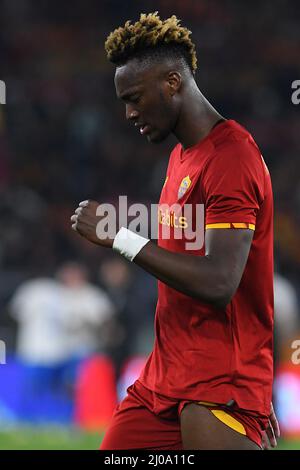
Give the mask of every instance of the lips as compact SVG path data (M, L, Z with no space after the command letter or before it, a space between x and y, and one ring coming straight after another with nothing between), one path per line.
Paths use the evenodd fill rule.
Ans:
M151 130L151 128L149 124L145 124L135 123L135 126L140 128L140 132L142 136L143 135L148 134Z

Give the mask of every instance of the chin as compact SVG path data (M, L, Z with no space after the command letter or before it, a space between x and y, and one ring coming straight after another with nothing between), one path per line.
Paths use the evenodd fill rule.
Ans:
M164 141L169 136L169 132L165 133L153 132L148 135L147 134L147 138L148 142L156 144L158 144Z

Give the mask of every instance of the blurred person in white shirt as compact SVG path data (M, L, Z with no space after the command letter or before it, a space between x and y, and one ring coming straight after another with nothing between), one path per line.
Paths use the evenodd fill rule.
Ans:
M290 347L290 342L298 336L300 324L299 309L297 294L296 290L292 283L285 277L277 272L274 273L274 308L275 330L275 335L279 351L286 346Z
M56 279L46 278L39 278L26 281L16 291L11 301L10 306L11 313L18 323L17 335L16 354L24 369L25 379L22 383L25 407L28 417L35 413L31 409L35 401L42 400L46 394L69 397L75 384L78 368L81 361L95 353L105 353L106 349L114 335L114 307L108 296L102 289L89 283L87 270L81 264L70 262L61 266L56 275Z
M11 302L11 311L18 323L17 344L17 355L24 361L28 363L51 366L74 357L83 357L96 351L101 351L105 349L106 333L110 320L114 317L114 308L108 296L102 289L89 283L87 272L83 266L73 262L64 264L58 271L55 280L44 278L30 280L21 285L15 293Z
M56 276L60 284L63 291L63 299L65 323L65 327L68 334L69 352L70 356L84 357L94 352L106 352L107 348L113 340L113 336L115 325L115 309L112 302L106 292L98 287L88 282L88 274L85 268L77 263L71 262L63 265L58 271Z

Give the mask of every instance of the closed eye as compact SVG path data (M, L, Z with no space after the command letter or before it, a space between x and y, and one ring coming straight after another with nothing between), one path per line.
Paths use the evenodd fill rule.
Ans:
M139 95L135 95L131 97L130 97L129 101L132 103L136 104L139 103L141 96Z

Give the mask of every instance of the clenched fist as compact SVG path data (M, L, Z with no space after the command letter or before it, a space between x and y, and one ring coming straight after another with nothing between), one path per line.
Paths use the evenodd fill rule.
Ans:
M91 242L102 246L111 248L113 243L113 239L109 237L106 233L100 230L98 225L101 220L101 216L97 215L97 210L99 206L99 203L89 200L87 200L80 203L78 207L75 211L71 218L72 224L72 229Z

